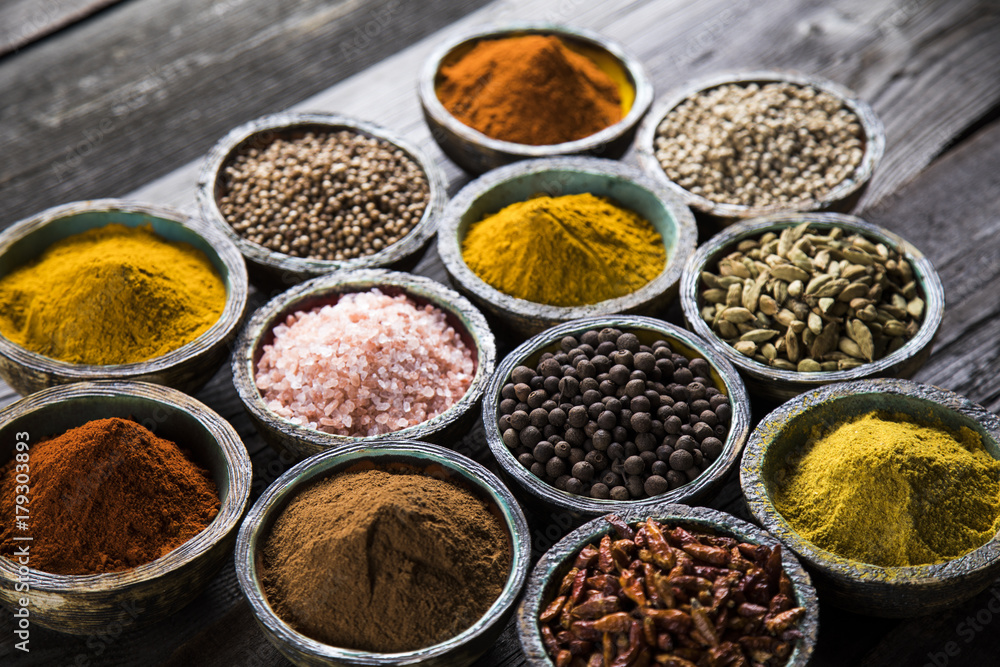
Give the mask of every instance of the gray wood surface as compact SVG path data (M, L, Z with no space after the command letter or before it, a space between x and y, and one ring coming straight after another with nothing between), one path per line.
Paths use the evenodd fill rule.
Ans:
M0 195L6 204L0 212L0 228L55 202L121 195L201 155L232 126L262 114L281 110L378 61L483 4L486 0L450 0L435 3L433 12L417 0L297 0L282 2L251 0L132 0L0 62Z
M119 1L120 0L7 0L0 4L0 56L22 49L36 41L87 17L94 13Z
M422 20L448 26L391 56L392 45L373 47L364 54L366 69L309 98L292 70L280 84L261 74L248 51L239 76L215 80L211 92L203 82L196 90L218 108L183 95L171 102L173 83L166 81L163 106L129 128L127 139L87 158L86 166L104 174L63 187L34 172L53 168L41 158L29 166L0 165L0 185L8 222L22 213L61 203L60 197L124 193L155 174L177 169L131 193L138 199L192 209L198 162L183 164L232 126L260 112L247 101L256 82L270 98L268 110L284 107L346 113L378 122L425 146L446 169L452 193L469 179L432 144L420 114L413 81L428 52L448 33L491 20L555 20L591 28L623 42L647 64L659 93L686 79L722 69L785 67L816 73L852 87L871 102L884 121L888 132L887 155L858 211L861 216L896 231L920 247L939 268L948 304L933 356L916 378L957 391L994 410L1000 410L1000 212L1000 124L995 119L1000 100L1000 13L997 3L966 0L779 0L607 2L596 0L508 0L495 2L459 20L425 4ZM18 664L73 664L270 665L286 664L256 629L228 566L184 613L160 624L78 639L35 629L32 655ZM1000 633L983 620L991 598L987 592L948 614L902 622L871 619L823 606L816 665L992 665L1000 662ZM254 432L232 389L228 369L223 369L197 397L235 424L254 461L254 490L257 495L286 467ZM0 115L0 146L14 137L23 162L33 142L48 143L46 127L7 110L6 96ZM165 132L156 119L183 117L196 107L209 128L192 135L192 146L159 148ZM301 60L319 41L295 50L296 34L290 27L283 36L256 36L271 57ZM515 635L510 627L481 665L515 665L523 662ZM735 476L712 505L747 516ZM186 48L195 54L219 48L204 42L237 26L184 37ZM476 430L455 447L486 463L491 461ZM39 87L17 103L38 108L66 102ZM54 48L45 58L26 60L17 82L28 82L30 69L60 62ZM536 549L545 548L549 516L531 516ZM444 281L441 262L430 252L416 272ZM0 614L0 663L9 649L9 618ZM326 25L326 31L344 35L344 22L366 10L357 8ZM60 90L69 89L86 68L69 63ZM0 62L0 92L11 82L11 58ZM92 118L100 118L107 93L92 97ZM0 386L0 406L16 398ZM676 307L663 317L680 324ZM179 47L171 52L178 63L187 52ZM223 12L218 22L242 22ZM242 0L248 12L259 0ZM769 406L754 404L759 417ZM501 341L502 354L514 341ZM156 86L143 94L157 98ZM130 10L134 0L113 12ZM294 17L281 25L299 25Z

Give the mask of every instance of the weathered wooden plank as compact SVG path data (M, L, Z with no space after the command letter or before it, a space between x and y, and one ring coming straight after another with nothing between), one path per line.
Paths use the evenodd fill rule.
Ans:
M976 2L935 3L844 0L834 3L781 1L764 5L750 1L600 3L592 0L570 0L560 3L520 0L494 4L448 29L457 30L488 19L555 19L597 29L628 44L649 66L660 92L684 78L724 67L789 66L813 71L850 85L871 98L891 129L888 157L900 153L885 185L874 183L868 217L904 234L939 262L950 304L937 353L919 377L956 389L996 408L996 374L982 371L996 366L996 305L975 281L975 272L962 272L969 237L982 241L973 252L984 276L995 276L998 261L988 242L996 228L996 181L996 163L968 157L962 145L947 160L964 159L963 178L971 184L960 196L967 204L959 234L949 230L955 202L931 208L930 199L906 209L910 196L886 197L925 167L937 151L981 115L981 107L964 100L977 92L996 100L982 63L973 57L969 72L958 60L967 41L992 54L986 41L996 16ZM174 655L175 661L195 659L206 664L276 664L260 633L236 634L248 624L230 568L185 613L156 626L126 630L98 654L86 641L39 631L45 645L29 664L72 663L78 653L92 664L144 664L167 657L182 641L193 641ZM428 52L442 37L438 34L298 105L303 108L343 112L376 120L425 145L445 167L453 191L468 179L431 144L411 83ZM817 665L855 664L893 624L825 609ZM259 494L287 466L257 438L232 389L226 368L197 396L234 423L254 457L254 494ZM192 208L196 162L137 192L142 199ZM509 628L483 664L521 664L516 639ZM735 480L716 498L716 505L746 516ZM534 515L530 518L539 550L544 547L554 518ZM443 269L431 251L417 271L444 281ZM474 435L458 447L488 464L490 458ZM243 118L228 104L218 114L228 122L209 142ZM930 114L940 133L919 133L918 115ZM923 176L910 189L930 190ZM13 397L0 386L0 405ZM925 107L920 90L933 90ZM911 66L912 61L929 66L934 59L937 69ZM978 133L968 144L978 145L985 133ZM4 187L4 199L21 195ZM958 55L943 53L946 45L956 47ZM994 138L986 147L997 155ZM0 618L0 636L9 635Z
M241 121L284 108L362 69L484 4L486 0L451 0L435 3L433 12L415 0L300 0L278 3L249 0L134 0L22 53L0 61L0 144L5 158L0 165L0 188L6 205L0 213L0 228L30 213L68 200L121 195L203 154L219 136Z
M899 233L923 250L933 262L941 277L946 297L945 314L932 357L915 379L958 391L994 411L1000 410L1000 299L1000 211L1000 122L996 122L979 132L882 205L862 212L867 218Z
M12 52L22 49L36 41L87 17L104 8L117 3L120 0L10 0L0 5L0 57Z

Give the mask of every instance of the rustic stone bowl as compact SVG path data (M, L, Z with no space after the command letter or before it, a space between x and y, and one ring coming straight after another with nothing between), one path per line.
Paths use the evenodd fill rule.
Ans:
M749 399L741 379L733 366L696 336L671 324L650 317L618 316L585 318L554 327L526 341L504 358L491 379L483 400L483 419L486 439L506 481L510 482L525 503L558 517L568 518L563 524L571 524L612 512L643 511L669 503L699 504L711 498L721 487L738 461L749 433L750 415ZM716 387L730 398L732 416L729 430L722 453L698 478L676 489L650 498L624 501L597 499L560 490L537 477L521 464L503 442L498 423L498 415L502 387L507 382L513 369L520 365L534 366L543 352L556 352L563 337L606 327L616 328L636 334L641 342L648 345L660 337L670 343L674 350L688 357L701 356L709 363Z
M310 280L279 295L257 310L240 335L232 360L234 385L259 433L276 450L286 452L297 460L330 449L357 443L370 445L382 441L409 439L431 441L448 446L457 441L473 424L487 382L495 367L496 351L494 338L482 314L463 297L433 280L415 275L376 269L333 273ZM445 412L420 424L386 434L357 438L327 433L293 423L268 409L255 384L255 371L264 347L273 341L273 328L292 313L334 303L344 294L369 290L375 287L392 296L404 294L419 305L431 304L445 313L449 323L473 352L476 368L472 382L465 395Z
M435 140L447 156L468 172L478 174L520 160L568 155L588 154L617 159L628 149L635 134L636 125L649 108L653 97L653 86L643 65L619 45L596 33L552 23L537 22L481 26L457 36L439 47L426 62L420 74L418 91L425 119ZM619 122L585 138L551 145L528 145L492 138L459 121L443 106L436 93L440 69L465 55L480 41L534 34L557 36L569 47L592 60L617 83L622 95L624 116Z
M30 599L30 622L65 634L86 635L104 632L113 624L130 625L153 623L175 613L201 593L225 561L231 557L237 527L249 504L252 471L250 461L242 441L229 423L205 405L173 389L140 382L99 381L78 383L41 390L0 411L0 462L5 463L14 456L17 441L32 445L98 418L132 418L159 436L178 443L192 454L196 462L210 471L221 499L220 511L206 529L184 544L156 560L127 571L89 575L63 575L47 573L0 556L0 601L8 607L18 608L21 597ZM15 587L26 581L30 590L19 593Z
M367 444L360 442L313 456L290 469L271 485L250 511L240 529L236 550L236 568L240 586L268 640L288 659L300 666L340 665L422 665L438 667L464 667L472 663L494 644L506 625L526 579L530 563L530 534L525 516L508 489L486 468L472 460L439 446L403 439ZM269 604L261 581L262 549L276 519L294 496L311 483L338 473L363 471L369 469L415 471L454 483L484 500L506 529L511 555L510 573L503 591L486 613L470 627L449 640L422 649L397 653L377 653L330 646L299 633L278 616Z
M204 160L198 183L198 202L203 217L231 240L247 260L254 283L266 288L282 290L305 280L335 271L369 268L388 268L409 269L416 265L436 229L438 218L447 200L444 177L439 166L415 145L374 124L342 116L310 113L280 113L261 117L234 128L214 146ZM274 251L245 239L236 232L223 215L218 204L224 190L223 182L224 170L234 155L244 148L253 146L264 147L279 138L293 138L311 131L328 133L344 130L385 141L399 149L420 166L428 182L429 190L426 207L420 220L408 234L398 241L370 255L342 261L303 258Z
M807 211L824 210L847 212L853 209L864 192L884 152L885 144L884 127L872 108L852 91L831 81L811 75L790 71L750 71L718 73L685 83L660 98L637 132L636 145L638 159L646 173L664 183L690 206L700 218L714 225L725 226L746 218L752 218L787 210ZM754 207L716 202L691 192L669 179L656 157L655 141L657 129L667 114L685 100L702 92L729 84L772 83L776 82L808 86L832 95L859 118L864 140L864 154L852 177L844 180L825 194L795 203L786 203L763 207Z
M549 657L542 640L538 620L540 614L556 596L556 592L563 578L570 569L577 554L587 545L599 542L605 534L614 534L613 529L602 516L588 522L564 537L543 555L532 571L523 600L518 609L517 623L519 636L528 664L534 667L551 667L555 664ZM614 512L627 524L634 525L650 518L674 526L704 530L750 543L772 547L780 545L770 534L729 514L708 508L669 504ZM819 604L809 576L794 556L783 548L782 555L783 568L792 582L796 596L794 604L806 608L806 614L796 627L804 635L797 642L785 667L803 667L808 664L816 644L819 627Z
M185 242L204 252L224 282L227 294L223 313L211 327L196 339L159 357L135 363L111 365L74 364L50 358L28 350L0 335L0 377L23 396L54 385L93 380L145 381L169 386L192 394L209 380L228 357L229 349L244 312L248 290L246 267L236 247L223 235L199 219L171 209L112 199L105 199L66 204L48 209L30 218L20 221L0 234L0 277L37 258L53 243L70 236L113 223L134 227L151 225L155 233L166 240Z
M697 232L692 214L674 194L633 168L610 160L577 157L543 159L513 164L486 174L468 184L449 204L444 214L438 238L438 252L454 285L490 315L522 339L559 323L586 317L617 313L658 314L676 297L682 267L695 248ZM524 201L539 194L558 196L583 193L607 197L650 221L663 238L667 259L665 267L657 277L633 293L620 297L582 306L562 307L532 302L505 294L485 282L470 269L462 257L462 244L471 225L513 203Z
M740 222L717 234L698 249L685 266L681 281L680 298L687 327L705 339L710 348L721 354L738 368L752 394L778 404L808 390L827 384L873 377L894 377L909 378L921 368L930 356L935 338L944 313L944 291L939 277L930 260L911 244L891 231L846 214L813 212L805 213L786 212ZM702 305L700 279L701 273L731 251L744 239L757 237L769 231L779 232L807 220L820 230L838 226L899 251L912 265L917 283L925 301L925 315L917 334L894 353L852 369L839 371L803 372L777 369L745 356L716 335L700 315Z
M987 450L1000 460L1000 418L958 394L935 387L898 379L873 379L828 385L798 396L770 413L752 433L741 464L741 484L752 514L765 528L799 556L813 574L822 599L849 611L874 616L898 618L932 614L956 605L984 590L1000 575L1000 535L966 555L940 564L906 567L882 567L843 558L818 547L798 534L772 504L770 478L804 442L815 425L829 426L876 409L897 412L956 428L965 426L979 433Z

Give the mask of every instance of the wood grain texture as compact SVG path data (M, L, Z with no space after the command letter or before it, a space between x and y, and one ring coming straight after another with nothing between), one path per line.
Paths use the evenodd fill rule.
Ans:
M358 71L469 12L486 0L450 0L434 4L434 12L417 0L299 0L277 3L254 0L137 0L119 6L25 52L0 61L0 145L6 158L0 164L0 189L6 205L0 215L0 227L55 203L124 193L203 154L224 133L240 122L286 107Z
M0 56L22 49L36 41L87 17L94 13L119 1L120 0L9 0L0 5Z
M142 200L193 209L198 161L188 163L228 129L252 116L294 104L298 110L336 111L378 122L421 144L445 168L452 195L469 179L434 146L422 119L413 82L421 63L444 35L490 20L555 20L597 30L627 45L648 67L660 94L685 79L722 69L788 67L825 76L850 87L871 102L887 126L887 155L862 206L861 216L902 234L930 256L945 283L947 308L933 357L916 378L958 391L994 410L1000 409L1000 290L995 288L1000 267L1000 124L995 122L968 134L1000 102L1000 20L996 3L972 0L737 0L601 2L597 0L499 0L465 18L450 23L475 2L421 11L414 30L396 24L397 43L431 31L432 23L449 27L387 58L394 45L369 47L354 62L331 65L330 35L351 35L346 26L381 4L296 2L280 20L257 0L228 0L210 5L207 0L165 0L150 17L126 5L100 15L102 21L114 14L114 26L144 26L156 54L137 68L125 62L141 50L131 39L105 53L89 52L97 33L86 25L65 32L66 46L41 45L0 63L0 146L14 149L0 166L0 191L6 204L0 225L69 197L122 193L158 174L167 174L131 193ZM78 639L34 629L31 657L16 664L147 665L169 659L171 665L285 665L248 615L229 565L194 603L171 620L149 627L110 628L104 635ZM925 665L952 640L961 651L948 665L994 665L999 649L996 632L977 631L969 642L957 625L990 604L987 593L950 614L900 623L863 617L823 606L815 665ZM236 397L227 366L196 396L231 422L244 440L254 463L254 498L290 465L260 441ZM117 124L62 184L53 181L53 166L119 100ZM479 665L519 665L524 662L512 625ZM530 514L535 551L545 550L564 529L556 516ZM711 505L749 518L735 475ZM492 466L479 425L455 449ZM415 272L446 282L441 261L431 249ZM10 618L0 613L0 663L12 655ZM180 25L176 48L159 44L154 27L169 34L171 24ZM333 67L329 77L311 67L295 67L314 58ZM350 72L360 72L311 97L306 96ZM9 388L0 385L0 406L15 399ZM667 321L682 323L678 307L666 312ZM514 341L497 340L501 358ZM755 402L757 419L770 408ZM67 53L86 64L62 62ZM68 100L85 97L79 108Z

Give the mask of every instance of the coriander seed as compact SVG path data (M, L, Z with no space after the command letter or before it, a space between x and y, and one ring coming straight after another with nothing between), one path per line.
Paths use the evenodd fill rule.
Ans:
M329 132L306 132L275 139L263 147L252 144L236 152L226 164L221 176L223 193L219 199L219 209L225 219L242 238L271 250L296 257L333 261L345 261L373 254L397 242L410 233L422 217L429 199L429 183L419 164L400 149L386 141L348 130Z

